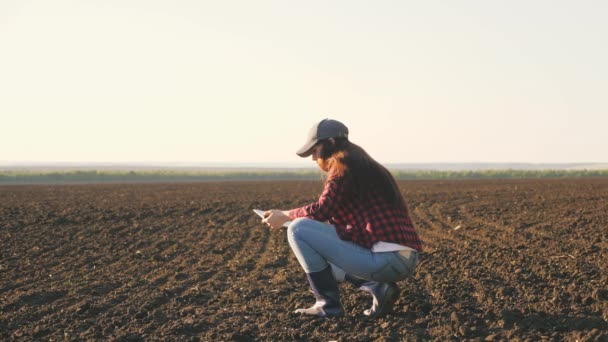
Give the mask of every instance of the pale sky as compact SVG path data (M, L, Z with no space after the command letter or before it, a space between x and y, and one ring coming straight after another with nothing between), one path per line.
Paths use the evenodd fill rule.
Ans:
M0 1L0 162L229 162L292 163L305 162L295 155L313 123L327 117L340 120L349 127L351 140L366 149L378 161L387 163L456 162L608 162L608 1L485 1L252 1L16 0Z

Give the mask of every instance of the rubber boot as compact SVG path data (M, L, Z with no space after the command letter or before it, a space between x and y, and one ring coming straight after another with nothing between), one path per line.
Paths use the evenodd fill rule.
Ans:
M399 296L399 289L394 282L385 282L369 281L347 274L345 280L364 291L370 293L373 298L372 307L363 311L365 315L371 318L375 318L380 317L387 313L391 312L394 304Z
M330 266L321 271L317 272L307 273L307 277L312 291L316 299L315 305L305 309L297 309L295 313L314 315L321 317L341 316L343 313L342 305L340 301L337 283L332 273Z

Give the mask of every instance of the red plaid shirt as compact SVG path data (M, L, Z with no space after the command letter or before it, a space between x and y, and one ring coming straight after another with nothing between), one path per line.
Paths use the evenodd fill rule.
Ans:
M365 194L363 201L357 196L349 195L347 191L348 184L344 177L330 175L324 186L324 190L318 201L300 208L289 210L289 216L292 220L299 217L306 217L323 222L327 221L335 226L338 236L343 240L350 241L370 250L376 242L383 241L410 247L418 251L422 251L422 245L412 221L404 208L396 207L388 202L376 192Z

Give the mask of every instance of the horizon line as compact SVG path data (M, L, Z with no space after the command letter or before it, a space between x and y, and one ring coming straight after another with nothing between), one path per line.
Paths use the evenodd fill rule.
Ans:
M259 162L245 161L241 162L237 161L168 161L20 161L0 160L0 166L7 165L102 165L196 165L240 165L244 164L253 165L290 165L311 164L311 160L307 160L286 162ZM544 161L540 162L522 161L394 161L390 162L380 162L380 164L608 164L608 161Z

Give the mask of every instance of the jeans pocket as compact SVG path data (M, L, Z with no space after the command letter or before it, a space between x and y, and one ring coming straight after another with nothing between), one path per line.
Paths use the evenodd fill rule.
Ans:
M402 280L408 277L411 272L407 267L401 263L392 260L375 272L371 273L371 279L375 281L382 282L393 282L397 281Z
M399 273L391 263L387 263L384 267L375 272L371 273L371 279L375 281L382 282L390 282L394 281L398 277Z
M407 271L408 275L414 273L419 260L419 254L416 252L412 252L408 257L398 253L396 253L396 258L401 265L407 269Z

